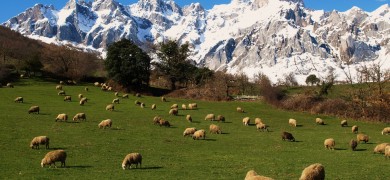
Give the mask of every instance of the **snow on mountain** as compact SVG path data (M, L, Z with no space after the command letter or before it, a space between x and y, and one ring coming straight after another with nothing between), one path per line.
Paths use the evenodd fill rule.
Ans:
M123 5L113 0L103 0L83 1L70 0L61 10L39 4L14 17L2 24L29 37L47 42L62 43L71 43L80 47L97 50L104 54L108 45L123 38L130 39L146 50L150 43L157 44L167 39L174 39L182 43L189 42L192 48L190 58L200 66L206 66L214 70L221 70L231 73L244 73L252 78L261 73L267 74L271 80L275 82L291 72L295 75L299 83L304 84L305 78L312 73L324 78L330 72L335 72L338 80L342 81L346 80L346 72L355 73L357 67L374 63L381 63L383 69L390 68L389 58L390 46L390 9L388 5L384 5L372 12L366 12L356 6L344 12L333 11L313 10L305 8L303 0L233 0L228 4L215 5L212 9L206 10L197 2L181 8L172 0L140 0L135 4Z

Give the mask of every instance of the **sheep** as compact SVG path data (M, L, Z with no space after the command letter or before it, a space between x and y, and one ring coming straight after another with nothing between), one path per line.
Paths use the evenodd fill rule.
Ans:
M140 168L141 168L142 162L142 155L139 153L131 153L126 155L122 162L122 169L124 170L128 168L132 169L131 168L131 165L134 164L136 165L136 168L138 168L138 164L140 164Z
M243 121L243 125L248 126L250 123L250 117L247 117L243 118L242 123Z
M323 165L318 163L316 163L307 167L303 170L300 178L298 179L301 180L324 180L325 178L325 170Z
M385 156L386 158L390 158L390 146L389 145L385 147Z
M83 97L83 99L82 97L80 101L82 101L87 102L88 100L88 98L87 97Z
M112 120L111 119L107 119L102 121L98 124L99 129L100 128L106 129L104 128L108 127L111 128L112 124Z
M178 109L171 109L170 108L169 115L173 115L177 116L178 114Z
M198 130L194 127L190 128L186 128L183 133L184 138L186 136L192 135L191 136Z
M112 104L116 104L114 103L119 104L119 98L115 98L114 100L113 98Z
M256 124L256 127L258 131L260 130L264 131L265 129L268 133L269 132L268 128L269 126L263 123L258 123L260 124Z
M153 124L156 124L154 125L158 124L159 124L159 123L162 118L159 116L155 116L153 119Z
M333 138L329 138L325 140L324 143L325 148L328 149L334 150L335 144L335 140Z
M186 118L186 119L188 122L192 122L192 118L191 115L187 115Z
M364 141L366 144L369 140L369 139L368 135L367 135L360 133L357 135L357 141L359 142Z
M112 87L108 87L107 89L108 91L112 91L114 89Z
M240 113L244 113L244 111L241 107L237 107L236 110L236 111Z
M249 170L251 171L248 171L246 175L245 180L274 180L271 178L259 175L253 170Z
M390 143L382 143L378 145L374 148L374 153L379 153L384 154L385 153L385 149L387 145L388 147L390 144Z
M209 133L217 134L221 134L222 132L219 126L215 125L216 124L211 124L209 127Z
M352 125L352 133L356 133L354 134L358 133L358 126L354 125L353 127Z
M192 136L192 137L194 140L198 140L198 139L203 137L204 140L206 136L205 130L203 129L200 130L197 130Z
M16 97L14 100L14 102L23 103L23 97Z
M341 123L341 127L348 126L347 120L342 120Z
M162 95L161 100L162 102L166 102L167 101L165 97L163 96Z
M286 132L282 132L282 140L285 141L283 140L295 141L295 139L291 133Z
M135 96L137 97L141 97L141 94L140 93L136 93Z
M358 144L356 140L352 139L349 144L352 150L355 151Z
M67 121L68 117L68 115L64 113L60 114L59 113L55 119L56 123L58 121Z
M65 91L62 90L58 92L58 95L64 95L65 96L66 95Z
M145 108L146 104L145 106L145 103L141 103L140 107L143 108Z
M382 131L383 132L381 132L383 136L385 134L388 135L390 134L390 127L385 127Z
M320 118L316 118L315 120L316 124L323 125L325 125L324 121Z
M182 109L184 110L188 109L187 108L186 104L182 104Z
M11 83L7 83L6 86L10 88L14 88L14 85Z
M263 123L261 118L255 118L255 123L256 125L259 124Z
M80 99L82 99L84 97L83 94L79 94L78 97Z
M106 106L106 110L113 111L114 111L114 104L109 104Z
M177 109L178 108L178 104L174 104L169 108L173 109Z
M192 110L197 109L197 103L192 103L188 104L188 109Z
M35 149L39 149L39 145L45 145L46 149L49 149L49 143L50 139L46 136L36 136L38 137L34 137L31 142L30 144L30 148Z
M156 109L156 104L152 104L151 109L154 110Z
M225 117L222 115L218 115L216 119L216 121L221 122L225 122Z
M142 103L137 100L136 99L134 103L136 103L134 104L140 106L141 104Z
M62 85L57 85L56 88L56 90L62 90L62 88L63 90Z
M61 85L64 85L66 83L63 81L59 81L60 86Z
M90 90L88 89L90 88L86 87L83 89L88 92Z
M29 110L28 111L29 115L31 113L35 113L39 114L40 109L39 106L31 106Z
M78 113L73 117L73 121L79 120L83 120L86 121L86 117L85 113Z
M83 97L85 98L82 98L79 102L79 103L81 106L85 104L87 102L87 98Z
M55 150L47 153L44 157L41 162L41 167L44 167L45 165L49 165L50 168L53 163L56 168L55 162L60 161L61 163L61 167L65 167L65 162L67 157L67 153L63 150Z
M206 115L204 120L209 120L214 121L215 119L215 115L213 114L208 114Z
M115 92L114 95L117 97L119 97L119 92Z
M64 99L64 101L69 101L70 103L71 99L71 96L65 96Z
M168 121L161 119L159 121L160 128L162 126L169 127L172 125L168 122L170 121Z
M98 82L95 82L94 85L96 87L100 87L102 85Z
M289 119L289 125L296 127L297 125L297 121L294 119Z
M122 98L127 98L128 100L129 96L128 94L124 94L123 93Z

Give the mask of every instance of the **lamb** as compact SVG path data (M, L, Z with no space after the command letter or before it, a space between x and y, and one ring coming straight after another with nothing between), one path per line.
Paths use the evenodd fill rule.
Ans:
M349 144L352 150L355 151L358 144L356 140L352 139Z
M60 121L67 121L68 117L68 115L64 113L60 114L59 113L55 120L57 123L58 119Z
M82 98L79 102L80 105L84 105L87 101L87 98L83 97L85 98Z
M141 104L142 103L137 100L135 100L135 105L136 105L140 106Z
M98 87L102 85L98 82L95 82L94 85L96 87Z
M255 118L255 122L256 126L258 124L264 123L261 121L263 120L259 118Z
M65 96L66 95L65 91L62 90L58 92L58 95L64 95Z
M381 132L383 136L385 134L388 135L390 134L390 127L385 127L382 131L383 132Z
M45 145L46 149L49 149L49 141L50 139L46 136L36 136L38 137L34 137L31 142L30 144L30 148L35 149L39 149L39 145Z
M137 97L141 97L141 94L140 93L136 93L135 96Z
M108 127L111 128L112 124L112 120L111 119L107 119L102 121L98 124L99 129L100 128L106 129L104 128Z
M242 123L243 121L243 125L248 126L250 123L250 118L249 117L245 117L244 119L243 117Z
M382 143L378 145L377 145L374 150L374 153L379 153L384 154L385 153L385 149L387 145L388 147L390 144L390 143Z
M244 111L241 107L237 107L236 110L237 112L244 113Z
M271 178L259 175L253 170L249 170L251 171L248 171L246 175L245 180L274 180Z
M124 170L128 168L132 169L131 168L131 165L134 164L136 164L136 168L138 168L138 164L140 164L140 168L141 168L142 162L142 155L139 153L131 153L126 155L122 162L122 169Z
M116 104L114 103L119 104L119 98L115 98L114 100L113 98L112 104Z
M269 132L268 128L269 126L263 123L258 123L260 124L256 124L256 127L258 131L260 130L264 131L265 129L268 133Z
M313 164L307 167L303 170L300 178L298 179L301 180L324 180L325 178L325 170L323 165L318 163L314 164Z
M53 163L56 168L55 162L60 161L61 163L61 167L65 167L65 162L67 157L67 153L63 150L55 150L47 153L44 157L41 162L41 167L44 167L45 165L49 165L50 168Z
M73 121L79 120L83 120L86 121L86 117L85 113L78 113L73 117Z
M169 108L174 109L178 109L178 104L174 104Z
M109 104L106 106L106 110L113 111L114 109L114 104Z
M79 94L78 97L80 99L84 98L83 97L83 94Z
M186 128L183 133L184 138L186 136L192 135L191 136L198 130L194 127L190 128Z
M169 115L173 115L177 116L178 114L178 109L171 109L170 108Z
M215 134L221 134L222 132L219 126L215 125L216 124L211 124L209 127L209 132Z
M341 127L348 126L347 120L342 120L341 123Z
M323 125L325 125L324 121L320 118L316 118L315 120L316 124Z
M222 115L218 115L216 119L218 122L225 122L225 117Z
M143 103L141 103L140 107L143 108L145 108L145 104Z
M29 115L31 113L35 113L39 114L40 109L39 106L31 106L29 110L28 111Z
M114 95L117 97L119 97L119 92L115 92Z
M165 97L163 96L162 95L161 100L162 102L166 102L167 101Z
M295 139L291 133L286 132L282 132L282 140L285 141L283 140L295 141Z
M187 115L186 118L187 121L192 122L192 118L191 115Z
M128 94L124 94L123 93L122 98L127 98L128 100L129 96Z
M14 102L23 103L23 97L16 97L14 100Z
M70 103L71 99L71 96L65 96L64 99L64 101L69 101Z
M170 121L168 121L161 119L159 121L160 128L161 126L170 127L171 126L169 122Z
M151 109L154 110L156 109L156 104L152 104Z
M297 125L297 121L294 119L289 119L289 125L296 127Z
M199 130L197 130L192 136L193 139L196 140L200 140L198 139L203 137L204 140L206 136L205 130L203 129Z
M197 109L197 103L192 103L188 104L188 109L192 110Z
M11 83L7 83L6 86L10 88L14 88L14 85Z
M386 158L390 158L390 146L386 146L385 149L385 156Z
M56 90L62 90L62 88L63 90L62 85L57 85L56 88Z
M182 109L184 110L188 109L187 108L186 104L182 104Z
M325 140L324 143L325 148L329 149L334 150L335 144L335 140L333 138L329 138Z
M159 116L155 116L153 120L153 124L156 124L154 125L158 124L159 124L159 123L162 118Z
M354 134L358 133L358 126L354 125L353 127L352 125L352 133L356 133Z
M364 141L366 144L369 140L369 139L368 135L367 135L360 133L357 135L357 141L359 142Z
M214 121L215 119L215 115L213 114L208 114L205 116L205 120L209 120Z

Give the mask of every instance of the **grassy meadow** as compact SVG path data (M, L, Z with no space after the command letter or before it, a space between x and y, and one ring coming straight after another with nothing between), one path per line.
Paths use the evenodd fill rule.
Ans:
M377 144L390 141L390 136L381 135L381 130L390 125L348 120L349 127L340 127L340 118L320 116L327 125L315 125L316 116L304 113L291 112L275 109L262 102L213 102L167 98L168 102L162 102L159 97L137 97L130 95L128 99L120 99L120 104L115 105L115 112L106 111L105 107L115 98L114 92L104 92L90 84L71 86L64 86L65 93L72 96L72 102L63 102L63 96L57 96L56 83L29 79L25 79L15 83L15 88L0 88L0 149L0 179L202 179L244 179L247 171L253 169L259 174L277 179L298 179L303 169L312 163L320 163L324 165L327 179L388 179L390 170L390 159L385 159L382 154L374 154L373 150ZM65 168L41 168L40 164L41 160L47 152L55 149L64 149L68 155ZM121 165L123 159L129 152L139 152L143 155L142 169L122 170ZM357 151L350 150L348 142L357 136L351 132L351 125L359 125L359 131L369 135L370 141L366 144L361 142L357 147ZM194 140L189 137L183 137L182 133L187 126L206 130L206 140ZM28 148L32 137L43 135L50 137L50 150L41 145L39 150ZM194 102L198 104L198 110L179 110L179 116L169 116L168 112L171 104L187 104ZM226 117L226 123L205 121L204 118L207 113L221 114ZM269 126L270 132L258 132L253 121L255 117L259 117ZM153 125L152 120L158 114L173 125L169 128ZM334 138L336 142L336 150L325 150L323 143L326 138ZM101 121L108 118L113 120L113 127L109 129L99 129L97 125ZM293 134L297 142L281 141L281 131L287 131ZM210 134L207 129L211 123L219 125L224 134ZM80 112L86 113L87 121L73 122L71 117ZM56 115L65 112L69 117L68 122L55 122ZM80 92L90 100L84 106L80 106L77 96ZM28 114L27 111L32 104L40 106L40 114ZM289 127L288 122L289 117L298 120L298 127ZM242 126L242 119L247 116L251 118L251 126ZM146 108L142 109L134 104L135 99L146 103ZM14 98L22 95L25 103L15 103ZM247 113L239 113L234 110L240 105ZM184 118L189 113L194 121L190 124ZM152 104L158 105L156 110L150 110ZM89 87L89 92L84 91L84 87ZM56 162L57 167L62 163Z

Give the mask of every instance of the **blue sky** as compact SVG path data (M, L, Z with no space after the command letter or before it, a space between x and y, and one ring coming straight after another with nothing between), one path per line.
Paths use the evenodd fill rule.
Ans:
M382 5L390 2L390 0L304 0L305 6L309 8L318 10L323 9L327 11L330 11L334 9L341 11L344 11L354 6L360 7L366 11L370 12ZM12 17L24 11L35 4L39 3L47 5L52 4L54 5L56 9L61 9L65 5L68 0L2 0L0 10L0 23L6 21ZM226 4L232 1L230 0L173 0L181 6L187 5L193 2L197 2L201 3L204 8L208 9L212 8L216 4ZM126 5L132 4L137 2L139 0L116 0L119 2Z

